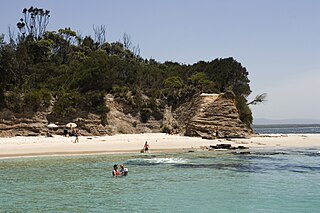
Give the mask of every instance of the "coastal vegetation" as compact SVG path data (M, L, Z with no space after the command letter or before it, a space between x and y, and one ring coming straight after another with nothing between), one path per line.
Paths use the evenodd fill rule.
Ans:
M94 28L94 36L88 35L84 36L68 27L54 31L47 31L46 28L49 22L50 11L31 7L23 10L23 16L17 24L19 31L17 36L10 32L6 41L4 33L0 37L0 103L1 109L5 108L17 113L30 113L45 110L52 105L50 116L60 118L77 116L81 112L90 112L100 115L102 125L108 123L106 116L109 110L105 102L106 94L111 94L116 98L121 100L134 109L136 113L140 113L143 121L147 121L150 116L156 117L165 106L176 108L201 93L223 93L234 100L240 115L240 120L250 128L252 121L252 114L248 104L247 98L251 92L249 84L248 72L244 66L233 58L220 58L209 61L199 61L193 64L184 64L172 61L160 62L153 59L141 58L139 45L133 45L130 36L125 33L122 41L106 41L106 29L104 25Z

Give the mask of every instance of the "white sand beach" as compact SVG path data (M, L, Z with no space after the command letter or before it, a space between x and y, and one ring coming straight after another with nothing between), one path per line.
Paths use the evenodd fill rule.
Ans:
M37 156L70 155L99 154L114 153L139 153L145 142L148 141L151 152L187 150L191 150L202 149L209 146L224 143L230 144L235 147L240 146L244 146L250 148L267 148L306 147L320 147L320 134L313 134L263 135L259 135L246 139L234 139L228 140L224 139L208 140L194 137L190 137L175 135L170 135L162 133L148 133L144 134L122 134L111 136L79 136L79 143L73 143L76 137L66 137L55 135L52 137L22 137L0 138L0 158Z

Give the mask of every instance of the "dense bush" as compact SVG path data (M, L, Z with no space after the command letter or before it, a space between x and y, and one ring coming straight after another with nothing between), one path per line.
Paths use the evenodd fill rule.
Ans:
M69 28L46 32L35 38L32 34L17 37L17 42L13 41L6 43L0 35L0 105L5 106L16 112L33 111L41 110L49 106L54 101L53 115L62 117L75 115L79 111L93 112L99 114L103 123L107 123L106 116L107 110L104 99L105 93L112 93L115 97L123 99L142 115L142 120L147 121L152 115L157 119L161 119L160 112L166 105L178 106L195 95L203 92L210 93L221 93L232 94L232 98L236 100L241 119L248 125L252 123L252 115L246 100L247 96L251 93L247 70L233 58L218 59L208 62L200 61L192 65L188 65L171 62L160 63L153 59L142 59L136 50L121 42L101 43L94 41L89 35L83 38Z
M55 116L60 117L68 117L72 116L78 111L82 108L79 107L84 103L83 100L84 100L82 96L77 92L75 91L70 91L72 92L61 93L59 94L57 99L54 105L52 114Z
M6 96L5 97L5 103L6 107L14 112L19 113L23 112L23 100L20 93L15 92L7 92Z
M47 108L48 107L49 107L51 100L51 92L45 89L40 89L42 90L36 90L25 93L24 100L24 108L26 109L30 109L35 112L39 110L42 110Z
M218 87L217 86L214 82L210 80L206 77L205 73L201 72L193 74L191 77L188 78L188 79L191 85L195 87L197 89L202 92L209 93L219 93Z

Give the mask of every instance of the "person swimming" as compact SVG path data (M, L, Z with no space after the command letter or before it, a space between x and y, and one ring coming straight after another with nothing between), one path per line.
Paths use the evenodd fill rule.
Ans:
M120 172L118 170L118 166L116 163L113 167L112 175L115 176L119 176L120 174Z
M127 176L128 174L128 169L123 166L125 165L120 165L120 174L123 176Z

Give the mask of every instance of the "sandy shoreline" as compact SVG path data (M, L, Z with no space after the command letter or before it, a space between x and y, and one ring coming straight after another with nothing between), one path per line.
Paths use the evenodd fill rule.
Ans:
M148 133L144 134L123 134L111 136L82 136L79 137L80 143L74 143L75 137L66 137L55 135L52 137L22 137L0 138L0 158L20 157L43 156L70 155L102 154L115 153L139 153L143 146L145 141L148 141L152 152L193 150L221 143L226 143L231 144L236 147L240 145L250 148L267 148L312 147L320 147L320 134L310 134L266 135L254 136L248 139L237 139L227 140L223 139L209 140L199 138L174 135L169 135L162 133Z

